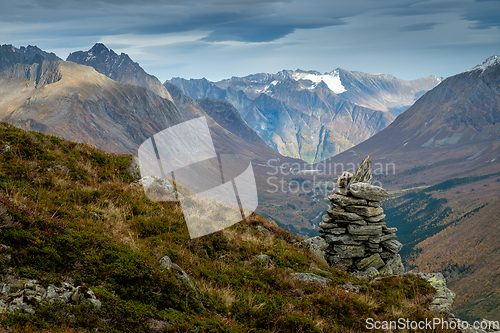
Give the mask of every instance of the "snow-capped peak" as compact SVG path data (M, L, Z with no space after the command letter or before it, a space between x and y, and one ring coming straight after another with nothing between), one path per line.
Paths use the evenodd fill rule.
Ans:
M479 70L483 71L490 67L500 64L500 56L496 55L494 55L488 58L480 65L475 66L475 67L468 70L466 72L472 71Z
M300 80L309 80L313 82L313 85L308 89L314 89L322 81L327 85L330 90L337 94L339 94L346 91L345 87L342 84L337 70L322 75L309 72L295 72L292 74L292 78L297 81Z

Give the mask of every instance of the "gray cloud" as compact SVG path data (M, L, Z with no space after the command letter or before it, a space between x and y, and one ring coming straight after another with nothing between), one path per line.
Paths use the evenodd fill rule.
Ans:
M383 72L410 78L433 74L444 76L473 66L498 51L500 19L497 0L304 0L40 0L0 0L0 19L1 43L11 43L16 46L35 44L64 58L70 52L87 49L97 42L103 42L117 51L129 53L132 58L152 73L165 79L172 76L211 77L220 79L233 75L245 75L257 71L274 71L300 67L324 72L339 67L370 72ZM410 31L420 31L409 38ZM407 66L410 59L413 66Z
M430 30L435 26L439 24L440 23L433 22L430 22L426 23L419 23L405 26L401 28L400 27L400 31L421 31Z

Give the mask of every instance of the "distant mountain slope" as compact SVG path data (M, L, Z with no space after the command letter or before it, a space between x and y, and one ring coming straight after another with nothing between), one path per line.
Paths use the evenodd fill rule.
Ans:
M295 72L284 71L277 74L258 74L243 78L234 78L216 83L211 83L205 79L197 80L189 80L174 78L168 82L180 88L184 94L194 98L204 98L209 97L222 98L234 105L244 119L250 126L269 146L284 155L302 159L308 162L317 162L341 152L370 137L388 125L395 118L391 114L361 107L347 101L337 96L324 81L313 82L314 88L308 76L298 77ZM330 86L334 86L334 82L325 78Z
M42 67L37 64L29 65L18 64L0 74L1 87L0 91L6 94L11 103L2 105L0 115L3 120L23 128L41 131L77 141L87 141L106 150L121 153L132 153L145 140L151 135L169 126L182 122L187 118L179 112L173 103L147 89L133 85L128 85L116 82L103 75L96 72L93 68L63 61L53 62L44 61ZM30 73L40 67L44 68L40 78L44 84L32 79ZM10 96L15 91L18 97L14 99Z
M440 83L443 79L433 76L429 76L409 81L402 80L388 74L370 74L342 69L338 69L339 79L345 89L346 90L338 95L358 105L381 111L387 111L397 116L414 104L417 99Z
M93 67L98 72L105 75L114 80L123 83L135 85L147 88L164 98L172 100L169 93L157 78L147 73L140 67L138 63L132 61L126 53L116 54L113 50L109 50L103 43L97 43L88 51L80 51L72 53L65 59L79 64Z

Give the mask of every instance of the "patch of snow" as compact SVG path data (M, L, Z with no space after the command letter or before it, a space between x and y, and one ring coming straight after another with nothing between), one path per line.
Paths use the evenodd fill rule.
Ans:
M342 84L339 76L338 71L332 71L331 73L320 75L322 74L315 74L300 72L295 72L292 74L292 78L297 81L300 80L309 80L314 83L307 89L314 89L322 80L326 84L331 91L337 94L339 94L346 91L345 87Z
M488 68L500 64L500 56L496 55L495 55L488 58L480 65L478 65L470 69L465 71L465 72L469 72L477 70L481 70L483 72Z

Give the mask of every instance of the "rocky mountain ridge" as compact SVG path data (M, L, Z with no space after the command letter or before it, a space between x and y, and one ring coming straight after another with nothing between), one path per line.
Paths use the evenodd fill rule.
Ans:
M67 57L66 61L71 61L83 65L92 67L98 72L105 75L118 82L144 87L151 90L163 98L168 99L172 101L171 97L166 89L156 77L145 72L138 63L132 61L128 55L124 53L117 55L114 51L109 49L102 43L96 43L90 50L73 52Z

